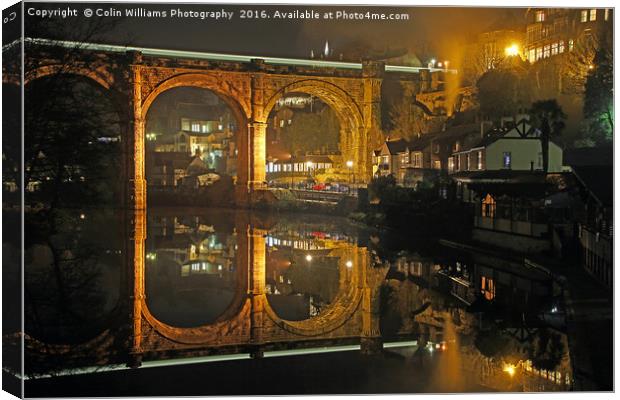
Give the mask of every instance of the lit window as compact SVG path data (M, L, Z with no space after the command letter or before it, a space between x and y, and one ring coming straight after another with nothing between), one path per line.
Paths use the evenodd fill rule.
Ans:
M544 11L537 11L535 15L536 21L537 22L541 22L545 21L545 15Z
M414 153L414 167L417 168L421 168L422 166L422 160L421 153Z
M604 18L605 21L608 21L609 15L609 9L605 9Z
M562 39L559 43L559 53L563 53L565 49L564 46L564 42Z
M478 170L482 170L483 169L482 162L483 157L482 156L482 151L478 151L477 154L477 168Z
M194 121L191 125L191 131L194 132L200 132L200 124L198 123L194 123Z
M281 128L284 127L284 123L285 121L284 120L280 120L280 124L279 125Z
M439 160L435 160L434 163L434 169L441 169L441 161Z
M190 121L187 119L182 119L181 122L181 129L185 131L189 131L190 129Z
M450 157L448 160L448 169L450 172L454 171L454 166L455 168L454 161L454 157Z
M510 169L511 167L511 152L503 152L503 167L507 169Z
M558 43L556 42L551 45L551 55L555 55L558 54Z
M492 300L495 296L495 288L494 281L493 279L482 276L481 279L481 292L487 300Z
M536 47L536 58L534 59L538 60L542 58L543 53L543 49L542 47L538 47L537 49Z
M573 50L574 46L574 42L571 38L571 40L569 40L568 45L568 50L571 51Z
M582 10L581 13L581 22L587 22L588 18L588 10Z
M590 21L595 21L596 19L596 14L597 10L595 9L591 9L590 12Z
M545 45L543 49L543 58L548 58L550 55L550 45Z
M530 49L529 52L528 56L528 60L532 62L536 61L535 54L536 54L535 49Z
M484 199L483 198L481 213L483 217L487 217L494 218L495 216L496 207L496 203L493 197L489 194L488 193Z

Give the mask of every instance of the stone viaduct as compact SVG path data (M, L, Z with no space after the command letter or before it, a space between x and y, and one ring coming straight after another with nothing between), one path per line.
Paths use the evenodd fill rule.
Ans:
M37 78L62 74L80 75L89 78L107 92L117 105L122 124L121 129L124 156L122 172L126 185L122 201L129 208L146 209L145 142L145 124L149 108L161 93L177 87L197 87L211 90L229 105L237 120L238 157L236 195L239 204L249 204L258 192L265 189L266 131L269 114L279 98L291 92L301 92L316 96L334 109L340 121L340 149L344 159L352 161L355 174L364 183L372 176L372 152L384 139L381 127L381 114L382 82L386 79L397 79L409 92L425 94L421 102L432 108L433 99L442 99L441 79L444 73L455 71L386 65L382 62L368 61L356 63L274 58L253 58L245 56L70 42L26 38L23 81L19 73L5 68L3 81L26 85ZM20 45L15 42L3 47L3 52Z

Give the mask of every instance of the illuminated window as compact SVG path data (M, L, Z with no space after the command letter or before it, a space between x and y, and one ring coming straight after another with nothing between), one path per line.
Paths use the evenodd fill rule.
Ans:
M556 42L551 45L551 55L555 55L558 54L558 43Z
M478 170L482 170L483 168L482 162L483 158L482 155L482 151L478 151L477 154L477 168Z
M482 208L481 212L483 217L495 218L496 207L496 203L493 197L489 194L488 193L484 199L483 198L482 204Z
M562 39L559 43L559 53L563 53L565 49L564 46L564 42Z
M510 169L511 167L511 152L503 152L503 168Z
M581 22L587 22L588 18L588 10L582 10L581 13Z
M605 9L604 18L605 21L608 21L609 15L609 9Z
M536 47L536 60L538 60L542 58L543 53L543 49L542 47L538 47L537 49Z
M422 154L418 152L417 151L414 155L413 163L415 168L421 168L422 166Z
M596 16L597 10L595 9L591 9L590 12L590 21L594 21L596 20Z
M192 122L191 125L191 131L194 132L200 132L200 124L196 122Z
M450 157L448 160L448 169L450 172L454 171L454 166L455 168L454 161L454 157Z
M528 60L532 62L536 61L535 54L536 54L535 49L530 49L528 55Z
M550 55L550 45L545 45L543 49L543 58L548 58Z
M495 287L493 279L482 276L481 279L481 292L487 300L492 300L495 296Z
M545 15L544 11L537 11L535 15L536 22L541 22L545 21Z
M568 47L569 51L572 51L574 47L574 42L571 38L568 43Z
M434 163L434 169L441 169L441 161L439 160L435 160Z
M282 119L282 121L281 119L279 125L281 128L284 127L284 122L286 122Z

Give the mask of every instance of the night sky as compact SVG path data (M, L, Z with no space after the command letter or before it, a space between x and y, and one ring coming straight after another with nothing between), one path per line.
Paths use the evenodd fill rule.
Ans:
M166 4L71 3L70 7L78 9L78 16L71 18L69 33L76 26L94 20L83 17L83 11L85 7L119 10L123 12L124 8L140 8L152 10L169 10L175 8L200 11L215 11L224 9L235 13L233 19L216 21L211 20L162 18L158 19L138 18L107 18L118 22L114 29L102 35L101 40L107 43L183 50L206 51L253 55L308 58L311 49L319 52L327 39L336 54L359 43L378 51L402 49L412 50L422 58L427 56L448 57L451 49L492 24L507 13L520 17L524 15L525 9L444 7L401 7L345 6L319 7L303 5L291 6L264 6L258 5L242 6L236 5ZM411 15L409 21L352 21L264 20L240 19L240 9L266 10L270 13L275 10L314 10L319 12L340 10L396 13L407 12ZM65 7L63 3L29 3L26 7L54 9ZM68 35L58 29L57 39Z

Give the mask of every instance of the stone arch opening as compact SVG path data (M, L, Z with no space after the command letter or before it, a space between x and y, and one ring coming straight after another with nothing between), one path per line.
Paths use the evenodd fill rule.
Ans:
M263 118L265 122L280 100L288 95L298 93L313 96L319 99L333 110L338 119L340 132L339 145L341 154L338 160L338 168L347 176L354 174L360 177L364 176L365 172L368 168L367 163L365 140L363 135L364 127L362 112L359 106L349 94L334 83L316 79L305 79L285 86L269 97L264 108Z
M139 287L140 293L136 297L139 302L142 316L159 334L176 342L187 343L215 343L219 341L240 340L231 333L239 327L249 311L247 304L248 270L239 248L243 247L243 239L233 221L234 213L222 211L197 215L188 215L164 209L155 209L148 217L148 232L145 243L145 256L141 258L141 265L136 265L138 272L143 278L144 284ZM230 337L224 337L228 332Z
M25 79L24 98L24 140L32 145L26 147L24 154L26 189L32 192L48 189L50 185L59 189L60 197L68 198L73 196L78 204L87 206L89 202L101 206L104 201L108 205L115 206L122 202L125 183L115 167L123 163L122 143L127 133L127 119L126 108L122 104L122 97L105 82L82 70L58 70L51 67L31 74ZM86 188L93 189L97 181L106 185L97 190L98 195L88 195ZM64 168L44 168L62 164Z
M213 190L225 188L232 194L232 185L237 176L238 166L238 139L243 129L239 124L239 118L224 100L211 90L197 87L177 86L161 93L151 104L144 124L145 142L145 175L149 189L155 190L152 195L171 195L175 189L180 189L197 194L196 190L200 190L210 186ZM224 192L217 197L225 197Z
M363 271L366 265L363 251L352 244L328 239L309 239L301 237L291 237L283 231L281 236L274 230L266 240L267 256L264 283L266 297L265 312L268 318L277 326L292 334L302 336L317 336L325 334L341 327L354 315L360 304L362 293L360 286ZM312 246L311 241L319 246Z
M251 115L250 106L243 94L229 82L214 75L208 74L187 73L171 77L158 84L142 101L140 108L140 115L135 128L135 163L134 176L137 183L142 182L145 178L145 143L147 138L146 125L149 112L159 96L171 90L179 88L188 88L201 89L211 92L229 108L235 125L234 140L234 149L228 148L233 152L236 159L233 183L237 184L248 182L248 170L244 164L244 146L247 146L247 127L249 115Z

